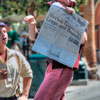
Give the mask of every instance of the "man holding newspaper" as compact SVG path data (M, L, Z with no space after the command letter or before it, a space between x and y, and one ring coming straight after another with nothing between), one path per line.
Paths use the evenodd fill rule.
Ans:
M54 9L56 11L55 14L54 15L54 11L52 14L52 10L48 11L50 12L47 16L42 26L39 34L35 42L36 42L34 47L33 45L33 50L35 50L40 53L45 55L50 58L47 59L47 69L46 71L44 80L36 94L34 100L65 100L64 92L71 82L73 78L73 71L78 69L79 62L81 50L83 48L81 48L85 43L87 39L86 33L83 30L79 32L79 31L74 28L70 28L70 26L72 27L74 23L74 21L70 22L61 20L60 18L66 17L66 13L67 14L67 18L72 18L76 19L74 15L73 15L75 4L76 6L76 0L52 0L52 1L48 3L52 6L51 7L50 9ZM30 16L26 16L24 20L25 22L29 22L30 27L29 28L29 35L30 39L35 40L35 38L38 32L36 25L36 21L34 17L35 16L28 15ZM66 43L67 37L69 41L72 42L73 46L75 45L75 46L79 45L79 49L76 50L77 54L77 56L75 55L77 57L73 57L69 60L70 55L65 51L69 50L70 53L70 49L68 47L67 49L68 43ZM82 27L86 24L82 23L86 21L81 21L79 17L76 24L77 28L78 27L77 23L81 24L79 26ZM73 41L73 38L69 37L70 35L70 34L75 36L77 40L79 39L80 41ZM56 13L61 13L63 15L57 15L56 17ZM60 27L62 30L60 33L58 30ZM76 48L71 48L73 52L75 52L74 49ZM62 46L64 45L65 45L67 44L66 48ZM60 25L59 26L59 21L62 24ZM61 43L62 41L62 45L58 45ZM48 16L50 15L51 17L49 18ZM66 36L66 39L63 38ZM80 33L83 32L82 35ZM74 61L73 59L75 59L75 63ZM57 12L56 10L57 10L59 11ZM66 24L67 22L68 24L68 25ZM80 37L80 38L78 37L79 35ZM65 55L68 54L68 56ZM51 19L56 19L54 20ZM63 48L62 50L61 47ZM68 60L65 59L67 58ZM62 10L63 8L63 12ZM46 31L46 35L45 33ZM53 36L54 34L54 38ZM40 45L40 49L39 47ZM49 51L48 49L49 47ZM63 50L63 54L62 52ZM51 24L52 23L54 24ZM64 25L66 26L63 26ZM63 31L65 32L62 32ZM63 34L64 33L66 34ZM63 40L60 40L61 39ZM46 41L48 42L45 42ZM52 42L53 41L55 42ZM49 44L50 43L52 44ZM59 48L60 47L60 50ZM50 59L51 58L53 59ZM70 62L71 61L73 62ZM72 63L74 64L71 64Z

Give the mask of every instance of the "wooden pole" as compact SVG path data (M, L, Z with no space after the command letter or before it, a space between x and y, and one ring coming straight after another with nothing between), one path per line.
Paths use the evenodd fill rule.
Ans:
M87 4L84 8L84 18L88 20L89 22L88 28L87 31L88 40L84 48L84 54L83 52L84 56L86 56L89 66L91 70L95 75L97 71L96 63L97 63L96 55L96 51L95 36L95 32L94 25L95 27L94 13L94 0L88 0L87 3Z

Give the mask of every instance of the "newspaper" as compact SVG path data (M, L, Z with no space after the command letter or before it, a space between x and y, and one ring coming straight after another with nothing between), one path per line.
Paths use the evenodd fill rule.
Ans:
M38 36L32 48L32 50L36 51L37 52L55 60L59 62L72 68L73 68L74 65L77 58L81 42L82 38L82 35L86 28L88 24L88 22L84 19L75 13L73 13L70 15L65 12L64 8L63 8L56 3L54 3L50 8L45 19L41 28Z

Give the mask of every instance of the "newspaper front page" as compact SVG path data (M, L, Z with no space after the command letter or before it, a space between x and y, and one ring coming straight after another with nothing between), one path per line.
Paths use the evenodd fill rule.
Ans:
M75 13L73 13L70 15L65 12L64 8L61 7L59 3L54 3L50 8L45 19L41 28L38 36L32 48L32 50L36 51L37 52L55 60L59 62L72 68L73 68L74 65L77 57L78 55L79 50L82 38L82 35L86 28L88 24L88 22L84 19Z

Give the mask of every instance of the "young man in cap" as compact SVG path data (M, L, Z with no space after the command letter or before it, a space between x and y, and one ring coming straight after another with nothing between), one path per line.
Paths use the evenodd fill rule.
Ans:
M65 100L64 92L67 87L68 87L71 82L73 78L73 71L74 69L78 69L79 60L80 56L80 53L75 64L74 68L71 68L60 63L54 60L48 60L47 69L45 75L45 77L43 81L34 98L34 100ZM38 29L37 31L36 25L36 21L34 17L35 16L33 16L29 15L31 16L26 16L24 20L25 22L29 22L30 24L29 34L31 38L32 39L34 40L35 39L35 35L37 35ZM73 11L74 13L74 9L70 9L70 8L74 8L76 3L76 1L74 0L54 0L48 3L52 4L54 2L60 2L60 3L65 9L67 13L72 14ZM82 44L84 44L85 43L87 38L86 39L86 35L84 32L82 40Z
M6 45L8 41L8 36L6 28L6 25L4 23L0 22L0 100L28 100L28 99L29 90L31 85L33 74L32 76L32 71L29 64L26 60L24 56L19 52L14 50L8 49ZM22 96L21 96L17 98L16 96L16 92L18 81L20 77L21 75L23 78L23 91Z

